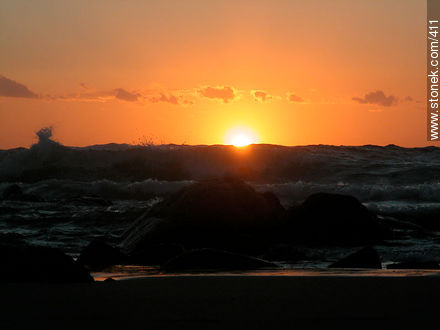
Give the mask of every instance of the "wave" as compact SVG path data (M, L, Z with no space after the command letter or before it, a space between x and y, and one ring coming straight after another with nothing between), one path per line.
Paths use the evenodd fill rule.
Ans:
M322 184L335 184L342 182L349 184L388 185L420 185L440 182L440 149L436 147L414 148L404 148L393 145L383 147L369 145L356 147L322 145L289 147L274 145L252 145L244 149L238 149L232 146L216 145L210 146L166 145L136 146L112 144L80 148L64 146L51 139L51 131L48 129L38 132L39 142L28 149L22 148L0 151L0 182L34 182L53 179L89 182L102 180L121 181L144 181L150 179L174 181L196 180L218 176L235 176L254 183L312 182ZM407 188L405 194L412 189Z
M425 202L440 203L440 182L430 183L414 184L398 185L385 183L381 184L364 184L339 182L334 184L309 182L297 181L278 184L260 184L254 186L260 191L268 190L273 192L282 200L284 204L291 202L300 202L307 198L310 194L321 192L345 194L354 196L364 203L375 201L394 201L417 202Z
M301 202L314 193L323 192L345 194L354 196L364 203L381 202L400 202L407 205L426 203L440 206L440 183L431 183L400 185L384 184L357 184L340 182L336 183L322 183L297 181L272 184L250 183L257 190L262 192L269 191L275 193L286 207ZM23 192L47 201L60 200L90 195L112 200L148 200L152 198L168 195L194 182L190 180L172 181L164 181L153 179L131 182L121 182L108 180L84 181L50 179L31 183L18 183ZM0 183L0 196L11 183ZM390 205L382 203L383 208Z
M241 150L231 146L216 145L212 146L162 145L135 146L123 144L98 145L80 148L64 146L52 139L52 129L46 128L37 133L40 142L28 148L0 150L0 197L11 183L18 184L25 194L39 197L25 201L0 201L0 238L4 241L24 241L29 243L62 247L66 252L77 254L88 241L100 236L118 237L128 224L146 211L162 197L170 194L200 179L223 176L236 176L246 181L259 191L273 191L285 207L300 203L313 193L323 192L353 195L385 220L412 222L436 232L440 230L440 149L435 147L417 148L404 148L392 145L382 147L370 145L356 147L319 145L289 147L273 145L253 145ZM390 260L416 253L421 255L438 256L438 241L418 239L412 244L395 247L381 247L385 259ZM96 204L81 203L81 196L95 196L112 201L111 203L99 203L98 197Z
M24 193L33 195L47 201L60 200L74 198L80 196L98 196L102 198L113 200L148 200L155 197L160 197L176 191L183 187L192 183L192 181L161 181L153 179L149 179L137 182L119 182L108 180L101 180L86 182L80 181L66 180L51 179L35 182L37 183L18 183ZM0 196L10 184L11 183L0 183Z

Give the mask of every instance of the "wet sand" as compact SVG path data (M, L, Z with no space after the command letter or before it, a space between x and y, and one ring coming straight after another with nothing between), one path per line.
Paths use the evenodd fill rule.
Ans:
M391 329L427 329L435 326L440 312L440 276L388 277L373 276L369 277L313 276L169 276L84 284L0 284L2 302L0 323L1 329L88 329L95 328L118 329L302 329L318 328L325 329L331 326L365 329L384 325ZM417 321L416 325L412 325L411 319Z

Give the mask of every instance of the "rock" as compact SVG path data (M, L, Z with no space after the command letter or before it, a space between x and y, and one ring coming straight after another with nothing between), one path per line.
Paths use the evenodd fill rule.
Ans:
M102 282L115 282L116 280L110 277L108 278L107 278Z
M134 221L123 234L121 245L126 253L131 255L143 251L153 244L160 244L168 239L168 240L172 242L172 236L177 233L179 227L168 220L157 218L149 216L149 211Z
M277 217L283 210L279 200L272 193L257 193L252 187L240 180L234 179L213 179L199 182L184 188L163 202L156 205L150 212L152 216L164 219L169 219L187 224L192 224L201 227L225 229L223 228L233 229L254 227L259 225L263 225Z
M173 244L163 244L151 245L144 248L145 249L135 251L135 253L129 256L129 264L146 265L160 265L177 256L184 252L184 246L177 244Z
M322 193L318 193L310 196L299 206L290 208L286 213L285 219L287 228L284 232L290 235L290 239L297 242L330 245L343 245L356 246L375 243L384 239L393 237L390 229L379 222L377 216L371 212L355 198L351 196L345 195Z
M22 189L17 184L13 184L9 186L3 191L2 199L6 200L15 201L20 201L37 202L42 200L38 198L38 197L31 194L27 194L23 193Z
M206 271L233 270L248 270L264 268L277 268L276 265L267 261L260 259L230 252L212 249L199 249L186 252L170 260L161 267L161 270L168 272L197 271L200 270Z
M188 248L212 247L221 249L242 250L255 244L262 244L263 240L259 237L266 235L269 229L277 224L283 209L277 197L270 193L258 193L250 186L242 181L234 179L214 179L199 182L184 188L155 206L131 225L123 236L122 246L130 255L153 244L174 243L180 244Z
M0 245L0 281L15 282L33 282L56 283L89 282L95 281L90 275L82 266L58 249L46 247L28 246L8 246Z
M403 262L395 263L387 265L387 269L429 269L436 270L440 269L438 262L434 261L406 261L408 262Z
M378 253L374 248L370 247L366 247L330 265L329 268L362 268L381 269L382 267L381 261L380 257Z
M275 261L296 262L300 260L303 260L307 258L307 256L297 248L286 244L281 244L273 248L272 248L261 257L266 260Z
M121 264L125 264L127 257L118 249L109 245L100 239L96 239L83 249L78 259L79 263L91 269L96 270L100 270L114 265Z

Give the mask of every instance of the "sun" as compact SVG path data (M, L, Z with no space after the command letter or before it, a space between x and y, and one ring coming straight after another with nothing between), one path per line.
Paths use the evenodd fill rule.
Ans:
M256 134L250 129L246 127L236 127L230 130L227 132L225 139L226 144L235 146L236 147L244 147L258 142L258 138Z
M236 147L243 147L248 145L252 143L252 139L248 136L243 134L237 134L236 136L232 137L231 142L231 144L235 146Z

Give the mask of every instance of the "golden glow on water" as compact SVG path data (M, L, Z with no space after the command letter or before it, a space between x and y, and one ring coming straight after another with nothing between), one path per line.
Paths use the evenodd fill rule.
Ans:
M329 269L325 268L321 269L317 268L309 269L294 269L290 268L274 269L265 269L250 271L217 271L195 272L169 273L161 273L158 267L136 266L128 266L118 265L110 268L102 272L91 273L96 281L103 281L110 277L117 280L139 278L162 277L189 276L248 276L295 277L318 277L320 276L327 277L399 277L430 276L440 276L440 270L420 270L398 269L394 270L388 269Z

